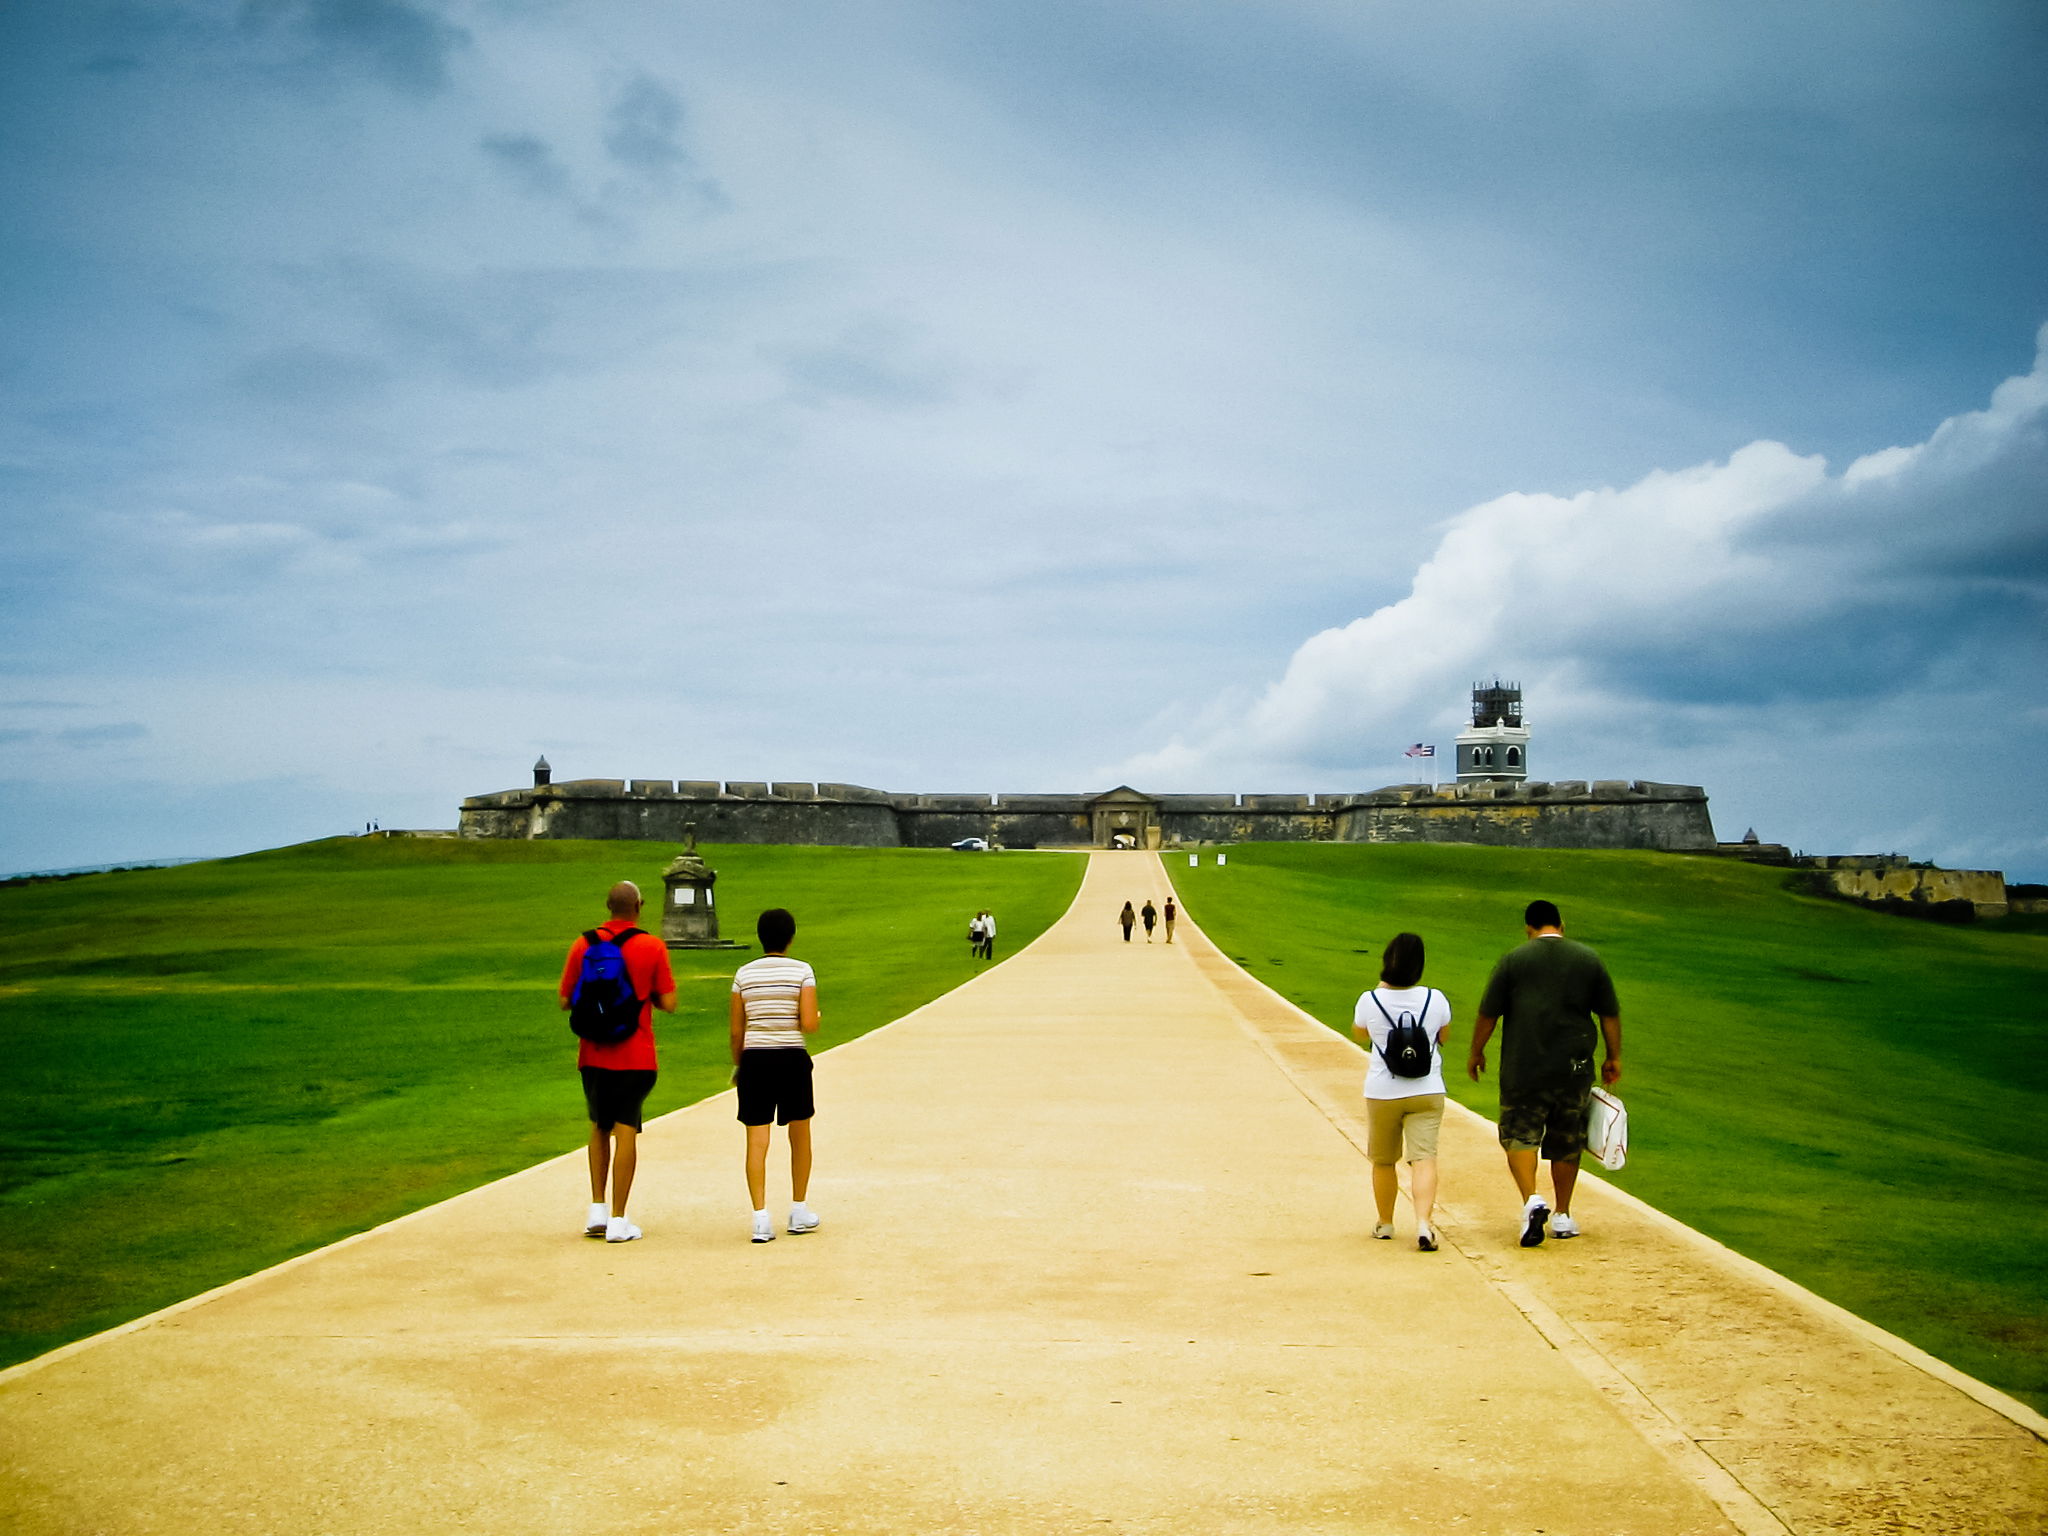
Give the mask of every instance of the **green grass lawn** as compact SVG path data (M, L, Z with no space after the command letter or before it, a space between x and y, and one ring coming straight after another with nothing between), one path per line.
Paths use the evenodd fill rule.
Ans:
M1166 855L1188 911L1227 953L1324 1023L1347 1031L1357 995L1376 980L1380 950L1395 931L1417 931L1429 945L1428 982L1448 992L1457 1014L1450 1049L1453 1095L1491 1118L1498 1106L1493 1078L1474 1086L1462 1071L1475 1006L1494 959L1522 939L1521 907L1537 895L1559 902L1570 935L1596 946L1608 962L1622 999L1632 1159L1612 1180L1682 1220L2036 1407L2048 1408L2048 1055L2040 1004L2048 979L2048 937L2032 918L1956 928L1877 914L1783 891L1781 872L1721 860L1641 853L1504 850L1452 845L1250 845L1231 849L1225 868ZM1495 1182L1502 1212L1513 1203L1503 1167L1446 1168L1447 1188Z
M0 1365L28 1357L578 1146L586 1136L570 1036L553 994L569 939L604 918L604 890L629 877L659 901L659 871L677 850L666 843L336 840L213 862L0 889L0 1032L9 1064L0 1095ZM944 992L973 974L964 929L984 904L1002 920L1001 954L1028 943L1069 905L1085 863L1072 855L709 846L724 929L744 950L674 953L680 1011L656 1019L662 1073L647 1110L656 1115L726 1087L728 978L754 949L751 918L765 906L788 906L801 923L795 952L817 966L825 1021L816 1050L853 1038Z

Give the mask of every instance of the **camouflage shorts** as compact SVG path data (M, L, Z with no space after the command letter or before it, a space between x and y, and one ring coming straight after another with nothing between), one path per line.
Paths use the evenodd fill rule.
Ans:
M1517 1105L1501 1104L1498 1126L1499 1142L1508 1150L1537 1150L1544 1160L1576 1160L1585 1148L1592 1082L1586 1078L1525 1094Z

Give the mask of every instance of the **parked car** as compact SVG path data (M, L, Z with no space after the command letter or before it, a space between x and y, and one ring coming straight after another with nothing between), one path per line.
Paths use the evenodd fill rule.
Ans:
M989 846L987 840L979 837L968 837L955 842L950 845L953 850L960 851L987 851Z

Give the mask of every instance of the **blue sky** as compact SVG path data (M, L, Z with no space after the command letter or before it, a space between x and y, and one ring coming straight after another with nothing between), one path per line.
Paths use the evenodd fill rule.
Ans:
M2048 20L2037 4L1452 3L571 5L540 0L285 0L117 5L0 3L0 870L241 850L361 825L449 825L461 795L518 784L543 750L563 776L839 779L921 790L1346 790L1402 780L1410 741L1450 742L1468 682L1497 672L1525 682L1539 777L1656 777L1708 786L1718 825L1825 852L1894 851L2048 880L2041 760L2048 751L2048 375L2038 357L2048 302Z

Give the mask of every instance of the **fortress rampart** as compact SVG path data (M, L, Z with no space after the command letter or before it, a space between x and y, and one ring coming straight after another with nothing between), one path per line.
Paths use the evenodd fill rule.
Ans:
M473 797L461 804L460 835L477 838L682 840L688 825L709 842L937 848L974 836L1014 848L1045 846L1152 847L1252 841L1459 842L1499 846L1709 851L1716 846L1703 788L1639 781L1489 782L1394 786L1365 793L1149 795L1124 786L1101 794L907 795L836 783L600 779L548 783Z

